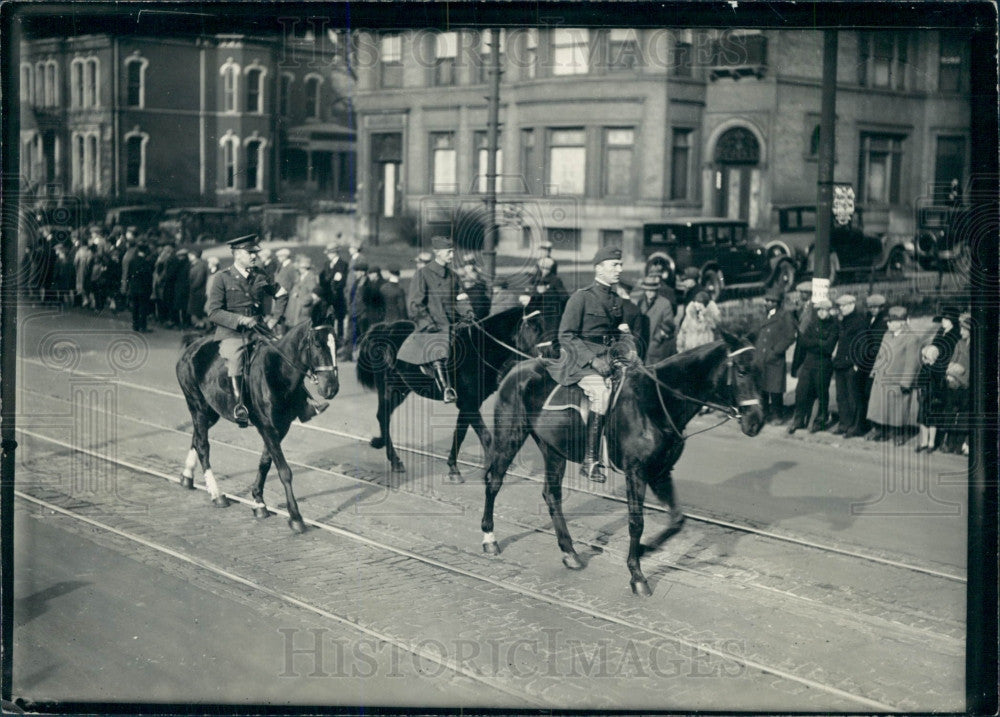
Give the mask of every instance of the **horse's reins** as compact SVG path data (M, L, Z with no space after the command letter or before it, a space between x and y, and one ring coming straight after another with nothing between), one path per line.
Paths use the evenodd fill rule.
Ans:
M251 329L270 345L270 346L284 361L297 370L303 373L309 380L318 385L318 380L317 373L328 372L332 372L337 373L339 368L335 365L323 365L311 368L300 365L279 348L278 343L279 339L271 330L259 324L255 324ZM327 325L320 325L310 329L314 332L318 329L329 329L333 327Z
M485 329L480 320L470 319L463 322L466 324L472 324L478 327L479 329L486 337L509 351L529 360L536 358L520 350L497 338ZM523 314L521 320L522 322L540 314L539 309L529 314Z

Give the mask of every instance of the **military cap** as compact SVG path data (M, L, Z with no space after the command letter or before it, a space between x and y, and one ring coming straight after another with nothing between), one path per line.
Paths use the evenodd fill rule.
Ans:
M641 288L645 290L658 290L660 283L660 279L658 275L647 275L642 280L640 284Z
M905 320L907 317L907 309L903 306L898 305L891 307L888 311L888 320Z
M615 246L606 246L599 249L595 254L591 264L595 265L609 260L614 261L620 261L622 258L622 253L620 248Z
M852 304L856 303L856 296L849 294L843 294L836 298L836 303L841 306L848 304Z
M450 237L443 235L438 235L431 238L431 245L433 250L441 250L454 249L454 245L453 241Z
M795 287L797 291L805 293L811 293L813 289L811 280L801 282Z
M820 299L820 300L813 302L815 308L820 309L831 310L833 306L832 302L827 299Z
M784 294L780 287L776 286L772 286L765 294L764 297L765 301L769 301L777 303L781 303Z
M421 251L414 259L415 262L419 261L420 262L429 263L433 258L429 251Z
M866 305L869 307L879 307L883 306L887 302L884 296L880 294L871 294L866 299Z
M959 317L959 322L961 326L967 329L971 329L971 313L962 313Z
M232 250L242 249L247 251L254 252L259 250L258 241L258 236L255 234L251 234L236 238L228 241L227 243Z

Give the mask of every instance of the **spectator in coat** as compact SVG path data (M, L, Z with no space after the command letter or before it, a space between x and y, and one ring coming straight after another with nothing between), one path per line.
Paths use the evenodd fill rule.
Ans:
M95 242L91 244L92 257L90 263L89 283L91 302L91 307L98 311L103 310L110 294L109 279L111 272L111 258L105 244Z
M368 269L368 264L365 259L359 258L354 263L353 267L348 276L348 282L345 288L348 307L348 340L347 345L351 346L352 356L362 336L361 330L364 318L362 297L359 285L364 282Z
M716 329L721 320L721 314L715 302L710 299L707 290L698 290L693 299L685 308L685 313L677 335L677 352L683 352L716 340Z
M257 261L260 266L272 280L276 275L281 263L269 247L263 247L259 250Z
M859 427L859 434L863 435L869 433L871 429L870 423L867 419L867 411L873 384L871 374L883 337L887 330L887 310L885 298L879 294L872 294L866 298L866 307L867 311L866 324L861 341L860 356L857 357L858 373L858 380L863 389L862 402L860 413L862 417Z
M381 288L383 281L380 267L376 265L370 265L360 286L361 304L361 315L359 319L359 332L362 337L372 325L384 321L385 310Z
M919 368L921 337L909 330L906 307L894 306L889 309L887 320L888 329L883 337L871 375L873 384L866 417L876 426L866 438L877 441L884 441L894 437L897 445L903 445L908 438L908 428L917 424L917 406L912 391L903 391L904 387L909 388Z
M65 306L72 306L75 284L75 268L68 249L65 245L59 243L56 247L56 262L54 278L54 286L58 300Z
M126 231L125 238L126 247L121 262L121 277L120 292L123 297L128 303L130 294L128 287L129 266L138 249L138 242L131 227Z
M80 300L81 308L87 308L93 306L93 300L90 281L93 252L87 242L81 242L74 255L73 262L75 270L75 294Z
M784 297L780 287L772 287L765 295L766 314L763 321L756 331L755 352L755 359L760 372L760 383L766 419L777 425L784 423L788 418L784 403L784 394L786 390L786 356L788 348L795 342L797 334L794 319L789 311L782 306Z
M281 247L274 253L277 261L277 268L274 275L275 280L281 289L284 289L286 295L290 293L299 275L299 271L291 257L291 250L286 247Z
M153 292L154 308L157 319L164 323L169 322L169 310L172 303L172 286L168 287L167 280L168 268L174 255L174 246L168 243L162 246L154 262L154 273Z
M205 328L208 324L205 311L207 297L207 285L209 270L207 262L201 258L203 251L199 248L194 248L189 251L190 262L189 273L189 294L187 311L194 325L199 328Z
M386 279L379 288L385 310L384 321L390 323L407 319L406 302L406 295L400 285L400 268L395 265L390 265L386 270Z
M971 320L971 314L963 314L959 316L960 338L955 346L951 360L946 369L946 401L945 410L948 418L941 427L940 446L942 452L968 454L967 432L969 404L969 383Z
M426 266L433 258L432 254L427 251L421 251L414 259L414 264L417 271Z
M175 322L178 328L187 328L190 324L188 309L190 290L190 261L187 249L181 248L176 252L172 262L173 266L168 271L173 275L173 298L171 308L171 321Z
M367 258L361 253L361 241L353 236L348 242L348 270L345 288L345 299L350 311L354 297L360 298L355 289L355 283L363 278L366 272L368 264ZM359 274L357 268L359 264L365 264L365 270ZM356 322L357 318L352 311L350 320Z
M148 333L147 319L151 308L151 298L153 291L154 266L148 247L144 244L138 244L129 266L129 273L126 279L132 311L132 329L137 332Z
M333 324L335 333L339 344L343 339L345 318L347 314L347 304L344 293L348 274L348 264L340 255L341 247L337 244L331 244L326 247L326 263L320 274L319 294L324 302L328 321Z
M864 392L863 382L867 377L861 377L860 363L867 324L866 317L856 311L856 298L848 293L837 297L837 304L840 315L840 327L837 345L834 351L833 364L838 412L838 425L830 431L836 435L843 435L848 438L863 435L863 427L864 413L862 404Z
M676 353L676 331L673 308L669 300L659 292L661 281L660 275L652 274L643 278L639 286L630 296L632 302L636 304L640 313L647 318L648 326L649 345L645 353L645 365L652 365Z
M814 315L800 334L797 343L803 355L796 389L794 415L788 429L789 435L808 425L814 404L818 402L818 410L809 431L814 432L826 429L828 425L829 407L829 387L833 372L832 355L838 340L839 328L836 319L831 315L832 303L828 300L823 299L813 303Z
M289 293L288 300L283 313L283 324L286 330L310 318L313 307L321 300L318 294L319 276L313 269L312 260L308 255L299 255L294 262L298 275Z
M215 274L220 270L220 260L217 256L212 256L207 259L207 261L209 276L210 277Z
M812 281L804 281L797 285L792 301L793 305L792 312L796 322L796 328L799 335L804 332L815 313L812 301ZM802 348L796 344L793 354L790 375L795 378L805 357Z
M485 282L480 277L474 253L469 252L463 255L461 267L459 273L459 279L463 290L467 295L477 321L489 316L492 296Z
M908 390L904 388L904 392L917 391L918 413L917 417L918 431L918 439L915 452L927 451L929 453L935 450L937 428L942 425L946 425L944 411L946 395L945 371L939 364L940 351L934 343L923 345L920 351L921 365L916 377Z
M938 348L938 367L942 372L946 370L947 366L950 362L956 345L960 339L959 316L959 308L949 305L943 307L940 314L934 317L934 321L940 323L932 340L933 344Z

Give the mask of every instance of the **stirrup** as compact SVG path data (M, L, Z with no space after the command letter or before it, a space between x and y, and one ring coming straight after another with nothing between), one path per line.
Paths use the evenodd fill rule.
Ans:
M446 386L442 392L443 396L443 403L453 403L457 401L457 393L454 388L450 386Z
M580 472L581 476L593 482L600 483L606 482L606 476L603 463L595 459L592 463L588 463L586 459L581 465Z
M239 427L244 428L249 425L249 415L247 407L241 403L237 403L234 409L234 419Z

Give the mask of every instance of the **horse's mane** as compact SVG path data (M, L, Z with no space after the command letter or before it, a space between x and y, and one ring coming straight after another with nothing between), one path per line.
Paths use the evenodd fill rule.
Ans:
M726 340L720 339L695 348L666 358L649 367L659 380L669 385L675 386L679 389L684 387L677 382L682 382L686 385L701 379L707 388L713 369L717 367L729 352L729 346Z
M466 339L470 337L473 331L483 332L509 344L513 332L518 322L522 319L523 313L522 307L518 305L488 316L480 321L461 325L456 332L456 339Z

